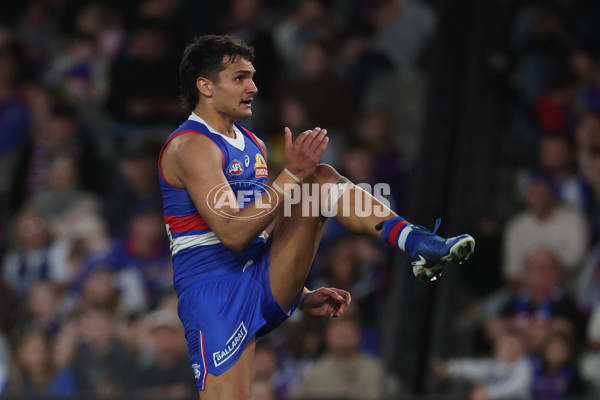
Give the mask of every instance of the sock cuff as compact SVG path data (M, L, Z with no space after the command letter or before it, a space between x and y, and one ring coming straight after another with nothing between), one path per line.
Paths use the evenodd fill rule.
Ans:
M394 217L384 221L383 227L381 236L383 240L395 247L398 247L404 250L404 245L405 241L410 229L402 229L411 224L408 221L401 217Z
M405 250L404 245L409 230L407 226L409 224L407 220L402 220L397 223L391 230L389 240L391 244L399 248L404 251Z

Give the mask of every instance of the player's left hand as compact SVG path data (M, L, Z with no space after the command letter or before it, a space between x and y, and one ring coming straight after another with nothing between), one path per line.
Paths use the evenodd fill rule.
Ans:
M350 293L341 289L320 287L320 288L306 293L302 301L302 311L315 316L321 316L338 317L342 315L351 301Z

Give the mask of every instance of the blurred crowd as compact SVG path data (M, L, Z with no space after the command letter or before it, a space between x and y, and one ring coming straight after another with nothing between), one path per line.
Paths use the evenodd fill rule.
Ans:
M486 257L478 267L487 266L490 273L479 272L469 285L477 295L463 315L475 339L469 351L433 359L431 369L435 376L471 400L510 398L527 399L598 398L600 394L600 168L600 28L595 22L600 15L600 3L582 0L530 1L502 2L510 15L505 44L504 61L507 65L504 91L499 94L507 111L504 132L515 144L509 169L514 172L513 186L503 196L517 199L517 208L501 221L483 221L480 226Z
M420 153L428 64L441 10L425 0L137 0L133 1L31 0L0 4L0 348L0 395L29 395L179 399L198 398L173 291L169 245L164 226L157 175L157 158L163 141L185 118L178 97L178 63L185 45L196 35L227 32L255 46L258 94L251 119L241 122L267 143L271 177L284 167L283 126L297 132L317 126L327 127L331 140L322 161L333 164L353 182L391 184L389 201L401 215L405 209L411 172ZM487 257L482 270L465 269L465 281L477 306L476 337L468 353L433 359L431 373L444 382L473 382L468 387L450 384L439 389L448 395L463 390L474 400L501 398L561 399L571 395L599 396L600 366L600 49L599 5L587 0L512 1L510 49L510 131L519 143L515 192L522 200L522 207L501 221L481 223L477 250ZM332 286L351 291L354 303L341 320L312 319L300 312L257 344L252 399L326 398L371 399L408 391L400 377L392 376L381 360L382 306L389 292L392 252L378 240L350 235L341 226L330 220L306 286Z
M319 125L327 128L332 139L324 161L334 164L356 183L390 182L389 201L400 210L407 171L417 156L425 76L422 70L429 43L435 32L436 16L432 7L421 1L380 1L140 0L132 1L30 0L0 4L0 395L105 398L181 399L198 398L173 291L171 262L157 178L157 160L163 140L186 118L179 101L178 64L184 47L194 36L209 33L231 34L252 44L256 52L256 82L260 92L253 105L254 117L242 123L267 142L272 177L284 167L283 126L289 126L295 133ZM253 398L263 400L348 394L363 399L399 391L399 380L387 374L379 358L378 310L388 290L390 250L376 240L352 237L333 222L324 233L323 245L307 285L311 287L330 285L351 291L355 303L345 319L329 323L297 314L278 331L261 340L257 349ZM406 37L399 45L398 34Z

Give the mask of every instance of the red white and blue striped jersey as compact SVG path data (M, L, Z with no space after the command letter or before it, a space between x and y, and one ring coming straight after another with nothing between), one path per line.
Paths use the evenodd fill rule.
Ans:
M168 138L159 157L159 180L163 199L164 217L172 255L175 289L178 294L203 279L243 269L244 265L256 256L264 246L265 240L264 233L251 242L242 252L236 252L223 245L199 212L187 190L175 187L166 182L160 166L160 159L165 147L173 138L185 133L192 133L206 136L216 144L223 154L222 171L235 195L240 209L252 203L258 195L262 194L266 188L268 171L265 158L256 138L251 132L237 124L233 124L236 135L234 139L218 133L196 114L192 114L189 119L180 125ZM222 192L216 189L204 195L219 196ZM227 201L219 198L216 203Z

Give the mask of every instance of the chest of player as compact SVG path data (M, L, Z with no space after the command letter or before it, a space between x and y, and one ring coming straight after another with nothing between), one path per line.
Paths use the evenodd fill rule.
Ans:
M224 152L225 160L223 172L229 182L250 181L258 181L266 183L268 176L268 171L266 161L261 151L256 144L247 142L244 150L240 150L231 146Z

